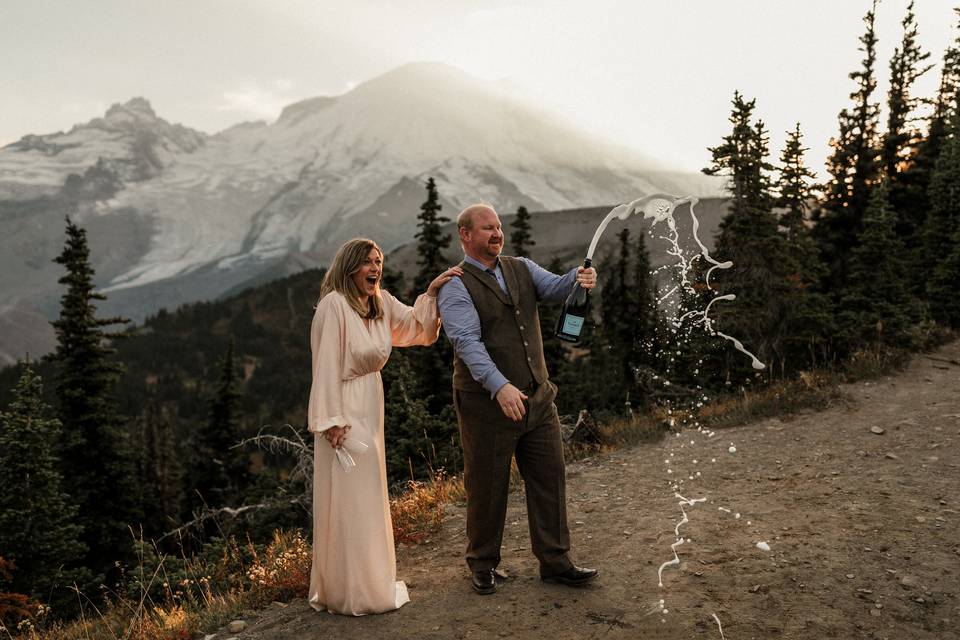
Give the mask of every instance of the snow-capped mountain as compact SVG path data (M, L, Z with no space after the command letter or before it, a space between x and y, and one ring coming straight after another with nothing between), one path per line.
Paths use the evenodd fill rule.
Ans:
M493 203L501 211L562 209L627 201L654 191L704 195L716 194L716 182L704 176L659 170L653 160L598 141L500 91L497 86L440 63L409 64L362 84L342 96L312 98L286 107L275 123L242 123L212 136L164 121L142 97L110 108L106 115L62 133L26 137L0 150L0 220L3 224L0 317L0 360L48 350L52 342L44 323L23 320L56 315L59 267L50 263L62 244L64 215L70 215L87 229L99 284L110 297L103 311L137 317L193 299L215 297L251 281L326 262L344 238L369 234L388 249L412 239L427 176L435 177L447 216L477 199Z

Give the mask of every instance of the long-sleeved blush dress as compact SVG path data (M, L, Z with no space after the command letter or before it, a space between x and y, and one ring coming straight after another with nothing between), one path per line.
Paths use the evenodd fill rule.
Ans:
M409 601L405 583L396 581L396 561L388 498L384 443L384 398L380 371L388 360L392 347L432 344L438 338L440 325L435 298L422 294L411 308L382 290L383 316L380 320L363 319L338 292L327 293L317 306L311 328L312 368L313 376L308 409L308 428L314 432L313 553L309 602L313 608L351 616L394 610ZM321 433L330 427L350 425L346 436L369 446L366 452L353 456L357 466L347 474L339 464L334 450Z

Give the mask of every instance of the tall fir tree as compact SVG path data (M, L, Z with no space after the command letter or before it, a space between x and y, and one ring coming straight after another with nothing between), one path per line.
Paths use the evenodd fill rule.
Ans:
M442 209L434 178L430 177L426 183L427 199L420 207L421 211L418 217L418 232L416 233L419 270L413 281L413 297L424 292L431 281L449 266L448 260L443 251L451 245L451 235L442 233L442 224L451 220L439 214Z
M957 108L960 86L960 20L955 27L956 36L944 52L939 89L932 105L932 112L929 117L926 135L918 141L912 160L900 178L905 190L897 204L899 219L907 218L916 226L909 238L908 257L910 268L920 274L929 268L928 228L939 226L938 220L929 221L928 216L934 213L930 199L932 182L943 146L950 134L952 117ZM928 299L928 282L921 278L911 279L911 294L922 300ZM960 7L954 9L960 19Z
M923 263L929 266L929 261L937 261L949 253L953 231L960 223L960 113L954 115L949 127L928 188L928 197L930 208L923 232Z
M954 114L929 186L930 209L923 233L923 249L917 273L930 273L932 265L933 276L926 284L924 293L934 319L956 327L956 295L958 284L955 265L956 261L958 231L960 231L960 111Z
M191 498L195 510L205 505L212 507L224 506L241 499L241 490L247 480L249 463L248 457L242 449L234 448L242 439L239 420L240 382L236 364L234 340L231 336L224 355L219 364L219 375L216 387L209 402L209 410L207 422L199 432L194 453L195 457L190 474L193 479Z
M731 122L734 128L721 145L710 149L713 162L703 173L728 176L727 188L731 196L729 211L721 222L716 251L721 259L733 261L733 266L716 279L721 294L736 294L736 301L718 308L715 314L719 331L738 337L760 360L770 364L781 364L788 317L787 294L791 290L787 275L797 272L784 238L778 231L778 222L773 212L772 182L769 173L773 168L768 159L768 134L762 121L751 124L755 101L746 102L738 92L734 95ZM727 373L743 377L752 373L748 360L741 354L728 350L723 366Z
M105 300L105 296L95 291L85 231L67 218L67 238L62 253L54 260L68 271L58 281L67 287L62 297L59 318L52 323L57 337L57 347L53 356L56 366L57 413L62 426L63 438L59 453L63 478L69 478L68 490L79 511L78 522L83 529L82 540L87 548L86 564L94 573L105 575L113 571L115 561L130 559L132 551L132 539L128 528L140 522L135 457L132 452L127 426L119 413L114 394L116 383L123 370L123 366L112 358L114 351L103 328L126 322L124 318L97 319L95 301Z
M803 146L801 129L798 121L793 131L788 131L785 145L780 158L779 177L777 187L778 195L775 204L784 210L780 217L780 222L789 240L805 234L808 214L819 186L814 183L816 176L805 164L804 155L808 149Z
M957 18L957 22L954 27L954 39L946 49L943 58L939 91L934 103L934 109L931 119L930 139L933 137L935 125L939 132L945 135L952 119L957 113L960 108L960 6L954 8Z
M928 284L929 303L931 314L935 320L954 329L960 329L960 298L957 294L957 284L960 280L960 224L957 224L953 232L951 246L947 255L940 258L934 269L932 276Z
M725 187L730 197L730 214L721 224L721 228L732 223L753 212L767 209L771 204L770 182L767 172L773 167L765 160L767 139L762 122L753 126L752 121L756 100L746 101L738 91L734 91L733 106L729 120L733 126L731 134L724 137L721 145L708 149L712 157L712 165L702 170L707 175L728 177Z
M15 562L17 569L12 580L12 590L52 605L54 614L60 617L73 611L76 597L69 587L91 588L91 573L82 566L86 549L80 539L82 530L76 523L78 508L66 494L54 446L62 437L60 422L50 416L50 410L42 400L42 382L27 360L7 411L0 413L0 510L0 547L6 560Z
M910 346L910 325L916 304L909 294L904 245L895 232L896 217L889 203L889 181L885 179L875 186L864 218L860 244L853 249L850 261L850 278L843 290L838 309L838 323L841 336L851 351L876 345L887 347L904 348Z
M532 239L530 219L530 214L525 206L520 206L511 224L512 232L510 236L510 243L512 254L518 257L529 257L529 248L537 243Z
M806 167L804 156L807 149L803 147L800 126L798 122L793 131L787 132L787 139L780 157L777 206L783 210L780 219L780 228L785 238L788 252L796 272L788 274L790 310L784 349L784 368L792 370L806 368L821 363L829 356L829 338L833 332L831 298L817 290L826 273L826 269L816 244L811 236L808 224L809 213L819 186L815 184L816 175Z
M918 177L911 170L923 137L922 133L915 125L915 113L921 99L911 96L911 90L915 82L933 67L924 63L930 57L930 52L923 52L917 40L918 30L911 0L902 23L903 31L902 38L890 61L890 81L887 104L887 129L882 141L882 161L884 174L890 181L890 202L898 217L897 231L909 249L915 245L918 232L922 225L925 209L916 206L916 191L914 184Z
M926 215L930 208L930 186L943 145L950 134L951 122L960 101L960 19L955 29L956 36L945 52L943 57L940 86L936 97L933 102L933 108L929 121L927 135L919 141L913 161L908 168L908 180L909 191L906 195L906 208L914 213L909 214L925 229L926 225ZM915 248L911 259L915 269L922 269L927 259L926 234L923 229L915 243ZM920 294L924 294L922 282L918 282L914 289ZM953 9L960 18L960 7Z
M879 140L879 104L874 101L876 53L875 14L877 1L875 0L864 18L866 30L859 40L864 54L860 69L848 75L856 84L856 90L849 95L854 104L851 109L842 109L839 115L839 134L830 143L833 150L828 160L828 167L831 178L828 182L823 205L817 213L817 223L814 233L829 269L831 290L846 281L849 251L855 246L870 195L871 186L877 181L880 169Z
M418 222L417 245L419 270L415 278L410 298L414 299L426 290L430 282L450 266L443 252L451 244L451 234L443 234L441 226L448 218L440 216L441 206L435 182L431 176L426 184L427 200L422 204ZM437 415L447 407L452 406L451 385L439 382L448 380L452 369L453 353L448 341L439 339L433 346L415 349L410 355L410 363L414 378L409 386L417 397L425 398L430 412Z

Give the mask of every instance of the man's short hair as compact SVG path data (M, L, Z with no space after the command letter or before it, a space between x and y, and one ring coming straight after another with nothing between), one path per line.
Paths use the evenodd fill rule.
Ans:
M472 229L473 215L480 210L488 210L496 213L492 205L482 202L469 205L460 212L457 218L457 225L458 229Z

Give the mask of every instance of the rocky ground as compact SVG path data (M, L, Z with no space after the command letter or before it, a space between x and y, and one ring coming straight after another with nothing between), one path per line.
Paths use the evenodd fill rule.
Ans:
M569 514L576 562L601 569L601 576L586 589L541 584L530 548L522 494L512 495L501 567L512 576L496 595L481 597L472 593L463 560L464 508L451 507L441 532L424 545L398 549L398 574L409 584L412 601L400 610L384 615L350 618L314 612L303 602L277 605L250 618L239 639L491 638L718 638L734 639L803 638L937 639L960 638L960 549L958 489L960 482L960 345L957 341L930 354L917 356L903 373L843 387L843 400L828 409L718 431L711 437L693 430L660 441L568 465ZM681 480L679 494L695 503L682 505L690 521L678 527L684 543L676 547L680 564L665 567L658 587L658 568L673 557L674 529L684 516L673 486Z

